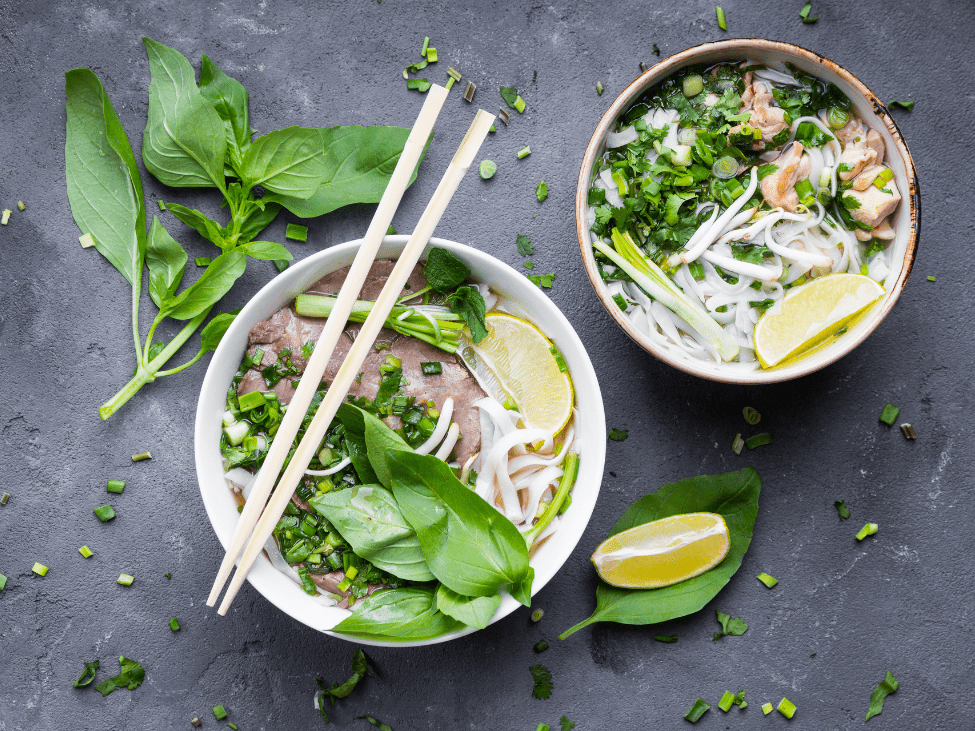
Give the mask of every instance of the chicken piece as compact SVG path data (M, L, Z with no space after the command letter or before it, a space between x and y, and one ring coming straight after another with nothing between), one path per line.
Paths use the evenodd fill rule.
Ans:
M803 154L803 144L795 142L785 150L772 162L778 169L761 180L761 190L766 201L771 205L793 213L797 211L799 203L798 195L795 191L795 183L799 180L809 176L810 164L809 156Z
M859 206L849 210L854 219L872 228L878 227L885 218L896 209L901 197L895 181L890 179L885 185L883 189L870 185L864 191L850 190L844 194L844 199L853 198Z
M880 224L869 231L858 229L854 232L857 239L864 242L870 241L875 238L887 241L892 241L895 237L895 231L885 218Z
M747 123L735 125L730 131L731 135L742 131L743 127L758 128L761 132L761 139L756 141L752 147L755 151L765 149L766 144L772 142L775 136L788 126L785 120L785 110L772 105L773 97L763 83L750 83L749 75L745 74L747 87L742 97L743 105L740 112L750 111L751 115Z
M854 180L852 186L854 190L860 191L864 190L869 186L873 184L879 174L886 168L882 165L871 165L860 172Z
M860 174L860 172L869 167L874 167L878 161L874 150L861 143L851 141L844 149L840 158L840 165L846 165L848 169L842 170L838 173L840 179L846 181L851 180Z

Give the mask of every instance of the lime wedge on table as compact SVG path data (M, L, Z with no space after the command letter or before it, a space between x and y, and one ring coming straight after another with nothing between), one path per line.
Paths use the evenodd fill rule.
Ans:
M562 372L555 354L554 345L536 326L525 320L506 313L492 312L486 316L488 335L472 349L500 383L501 388L513 399L527 426L558 433L571 418L573 404L573 385L568 372Z
M883 295L885 290L871 278L859 274L837 273L816 278L788 292L781 302L767 310L755 326L754 341L756 353L763 368L769 368L817 347L850 323Z
M654 589L672 585L706 572L724 560L730 548L730 536L724 518L719 514L703 512L676 515L639 525L610 537L597 548L591 559L601 579L611 585L623 588Z

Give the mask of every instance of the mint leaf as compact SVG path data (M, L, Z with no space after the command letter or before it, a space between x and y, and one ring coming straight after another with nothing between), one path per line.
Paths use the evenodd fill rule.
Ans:
M477 344L487 336L486 317L486 304L482 296L477 290L467 286L457 287L455 292L447 297L446 302L451 311L463 317L471 333L473 342Z
M471 270L466 264L446 249L434 247L430 250L423 271L429 285L434 289L443 294L453 291L470 276Z

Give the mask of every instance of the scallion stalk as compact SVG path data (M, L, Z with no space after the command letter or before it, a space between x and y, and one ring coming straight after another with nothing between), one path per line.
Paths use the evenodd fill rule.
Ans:
M571 451L566 454L562 464L563 474L554 497L548 507L532 528L524 534L529 550L537 538L545 529L554 517L558 515L563 502L569 494L578 475L579 465L579 456Z
M517 154L518 159L523 159L531 154L530 146L526 146L518 151Z

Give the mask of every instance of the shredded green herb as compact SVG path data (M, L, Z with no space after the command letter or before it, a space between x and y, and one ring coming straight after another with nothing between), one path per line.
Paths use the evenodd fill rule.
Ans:
M96 660L92 662L84 662L85 668L79 678L73 683L73 687L78 688L87 686L95 680L96 672L100 666L100 662Z
M382 731L393 731L390 726L380 721L374 717L367 715L363 715L361 716L357 716L354 718L368 721L368 722Z
M845 504L845 501L841 500L834 501L834 506L838 512L841 519L845 519L849 518L851 514L849 510Z
M567 717L563 715L560 720L561 731L572 731L575 727L576 724L570 721Z
M528 276L528 279L533 283L540 288L551 288L553 285L555 274L550 274L533 276Z
M625 440L628 436L628 430L622 430L614 428L609 429L608 437L609 439L620 442Z
M344 698L351 694L352 692L365 677L372 674L368 667L368 658L360 648L354 648L352 656L352 675L341 684L335 683L328 688L320 678L316 678L316 682L322 691L322 695L318 698L319 711L324 718L328 720L324 708L324 701L327 696L333 707L337 699Z
M897 100L892 100L887 106L892 108L896 106L907 110L912 112L915 102L914 100L905 102Z
M899 686L899 683L888 669L884 680L879 683L872 692L868 708L865 719L867 721L874 716L879 715L883 710L886 697L897 690Z
M518 234L516 237L516 243L519 254L523 256L530 256L534 254L534 248L529 237L523 234Z
M110 678L95 686L95 689L99 691L103 696L107 696L117 689L126 688L130 690L134 690L140 686L144 679L145 675L145 671L142 665L138 662L127 659L123 656L119 656L120 672L117 676Z
M534 681L534 686L531 694L537 699L548 699L551 695L553 686L551 671L543 665L537 664L529 668L531 674Z
M674 643L678 641L678 636L674 635L667 635L655 634L654 639L659 642L666 643Z
M721 624L722 630L714 633L713 642L725 635L739 636L743 635L749 627L741 618L731 616L720 611L720 609L716 609L717 621Z

